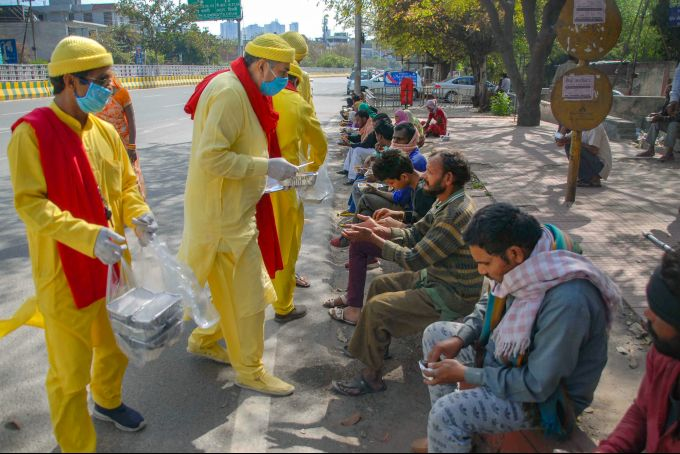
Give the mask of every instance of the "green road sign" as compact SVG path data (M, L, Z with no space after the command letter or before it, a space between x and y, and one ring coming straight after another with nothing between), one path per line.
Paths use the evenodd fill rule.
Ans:
M188 5L198 5L198 20L201 21L224 20L238 20L242 19L242 15L241 0L188 0Z

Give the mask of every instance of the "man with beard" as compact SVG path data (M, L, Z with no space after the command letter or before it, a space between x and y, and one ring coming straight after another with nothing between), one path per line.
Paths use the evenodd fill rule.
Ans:
M655 343L647 355L646 373L641 384L637 398L612 434L599 445L598 452L604 453L627 452L680 452L680 252L666 253L660 268L653 273L647 288L649 307L645 312L649 331Z
M409 228L391 228L371 218L362 216L363 223L353 225L342 233L352 243L350 250L350 262L368 261L370 257L378 257L395 262L407 271L383 275L373 281L368 294L366 307L361 311L365 278L349 283L347 297L329 301L331 316L337 320L351 322L351 317L357 316L358 324L352 338L346 349L347 355L358 359L367 366L360 375L347 382L334 382L335 391L345 395L354 396L382 391L386 388L382 378L382 367L392 337L402 337L419 333L431 323L440 320L455 320L470 313L480 296L483 279L477 271L469 249L463 240L462 234L475 212L474 202L465 192L464 186L471 178L469 166L463 155L457 152L445 152L432 155L427 165L425 190L436 196L436 201L425 217Z

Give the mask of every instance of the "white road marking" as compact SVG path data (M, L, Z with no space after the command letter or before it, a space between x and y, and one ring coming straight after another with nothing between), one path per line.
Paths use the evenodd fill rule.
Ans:
M266 434L268 432L272 397L256 394L246 390L242 390L239 399L239 403L234 418L233 434L231 438L231 446L228 452L240 453L251 452L267 452L267 446ZM278 329L270 337L265 340L265 352L263 356L263 361L268 372L274 374L276 363L276 355L278 340Z
M15 112L5 113L0 113L0 116L4 116L19 115L31 112L29 111L23 111L19 112Z

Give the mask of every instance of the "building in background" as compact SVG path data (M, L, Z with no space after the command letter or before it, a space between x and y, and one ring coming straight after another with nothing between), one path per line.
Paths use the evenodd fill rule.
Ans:
M222 39L227 40L238 40L239 23L236 21L227 21L220 24L220 35Z
M294 22L289 25L289 30L287 31L298 32L299 32L299 24L298 22Z
M282 34L285 33L285 25L279 23L278 20L274 20L274 21L264 26L264 33Z
M264 34L264 27L262 27L257 24L251 24L253 25L249 25L244 28L244 32L243 34L245 41L250 41L256 37L260 35Z
M98 33L114 25L120 25L129 23L129 19L116 13L115 3L82 5L81 0L52 0L48 1L34 1L32 19L27 6L0 6L1 12L0 39L12 39L16 41L21 62L28 63L38 60L47 61L58 42L66 36L74 35L97 38ZM35 34L35 46L32 40Z

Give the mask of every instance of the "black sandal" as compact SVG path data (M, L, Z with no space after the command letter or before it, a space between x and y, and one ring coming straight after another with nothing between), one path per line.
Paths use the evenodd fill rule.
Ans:
M355 379L350 382L345 382L333 381L332 385L334 390L339 394L351 397L356 397L368 394L372 394L382 392L386 390L386 386L384 381L379 389L373 389L363 377L358 379Z

